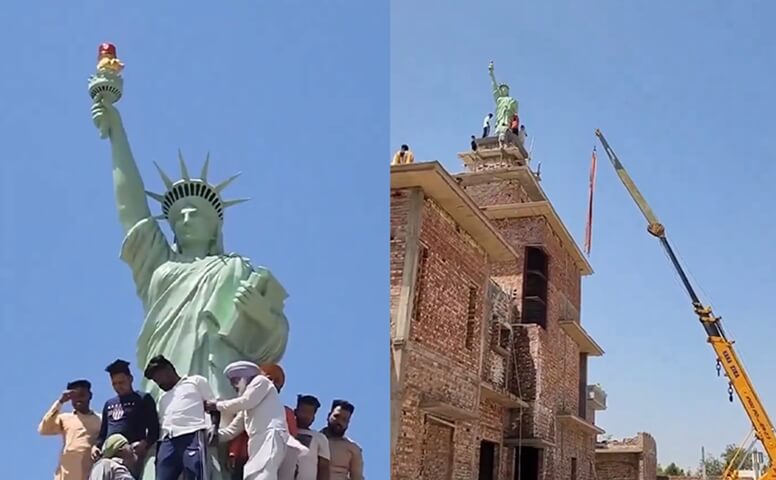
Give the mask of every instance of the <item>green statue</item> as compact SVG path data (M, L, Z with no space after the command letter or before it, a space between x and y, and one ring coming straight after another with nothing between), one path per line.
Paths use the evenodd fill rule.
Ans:
M518 102L509 95L509 86L506 84L498 84L495 77L494 70L494 63L490 61L489 68L489 72L492 84L493 93L496 105L496 110L495 114L496 120L496 127L495 132L499 137L501 143L506 134L510 129L513 117L518 113Z
M142 371L153 356L161 354L170 359L180 374L197 374L206 377L218 398L232 398L235 392L222 372L229 363L239 360L249 360L256 363L278 363L284 354L288 339L289 325L283 311L286 291L267 269L252 266L247 258L225 252L221 235L225 209L246 200L224 200L220 194L238 175L213 186L208 179L209 157L198 177L193 178L179 152L181 179L173 181L157 166L166 190L163 194L147 192L132 153L120 114L112 104L120 95L105 96L93 85L105 83L107 77L99 72L89 80L93 100L92 117L96 127L111 140L114 191L119 219L125 235L120 256L130 269L145 312L144 324L137 342L137 368ZM174 236L172 243L168 243L158 220L167 220ZM161 203L161 216L152 216L146 196ZM154 383L144 380L140 386L157 398L161 392ZM153 479L153 462L148 461L143 478ZM221 477L217 460L211 478L217 480ZM113 89L121 92L123 86L112 81Z

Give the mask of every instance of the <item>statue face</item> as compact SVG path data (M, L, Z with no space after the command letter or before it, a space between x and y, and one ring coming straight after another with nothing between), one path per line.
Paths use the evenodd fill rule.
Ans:
M509 87L506 85L502 85L499 87L499 91L501 95L502 96L509 96Z
M209 206L200 205L194 198L190 199L182 200L182 204L171 218L171 225L175 235L180 251L184 251L188 248L208 247L216 237L217 229L217 219L215 215L211 210Z

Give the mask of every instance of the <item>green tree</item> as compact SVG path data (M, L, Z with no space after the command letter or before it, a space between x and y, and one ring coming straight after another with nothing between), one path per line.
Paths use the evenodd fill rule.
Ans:
M664 476L665 475L676 476L684 476L685 474L684 470L680 468L673 462L671 462L663 471Z
M712 455L708 455L705 461L706 472L708 476L718 476L723 474L724 468L724 459L715 457Z
M725 469L733 462L733 468L749 470L752 469L752 459L751 454L747 454L744 458L745 452L743 451L739 452L739 448L736 445L728 444L721 456L721 460Z

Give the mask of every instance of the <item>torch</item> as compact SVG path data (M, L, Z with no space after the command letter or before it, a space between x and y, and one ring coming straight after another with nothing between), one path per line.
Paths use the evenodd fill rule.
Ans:
M90 96L95 103L102 103L106 105L112 105L121 99L123 92L123 79L120 74L124 66L117 57L115 45L108 43L104 43L99 46L98 53L98 61L96 71L89 79L88 90ZM107 138L109 133L106 126L101 127L100 134L101 138Z

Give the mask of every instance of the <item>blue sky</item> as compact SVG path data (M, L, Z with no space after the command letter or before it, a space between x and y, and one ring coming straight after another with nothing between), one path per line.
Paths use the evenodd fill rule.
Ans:
M543 188L581 245L586 212L587 178L595 128L601 128L664 224L682 259L724 321L766 406L776 410L776 385L772 380L776 326L768 303L774 287L776 227L770 214L776 194L772 113L776 107L773 85L775 34L770 26L776 7L764 1L747 2L748 10L733 2L712 1L656 2L522 2L494 0L480 7L462 0L391 1L391 147L408 142L419 160L439 160L453 173L463 169L455 154L468 148L470 135L480 132L483 115L492 110L487 64L495 59L498 81L508 82L520 105L520 115L534 144L534 159L542 164ZM716 377L714 356L658 241L646 234L645 223L600 149L592 259L595 274L583 282L582 323L607 351L606 357L590 361L590 382L601 382L609 395L609 408L598 421L613 436L631 436L640 431L651 432L657 439L660 462L696 467L701 447L718 454L725 444L741 442L750 426L739 403L728 403L725 380Z
M364 447L367 477L386 480L389 462L388 253L388 66L388 2L337 0L322 2L244 2L231 8L206 6L206 2L143 2L129 6L95 1L82 2L79 8L52 1L0 6L0 56L6 66L0 80L3 104L0 120L4 155L0 194L0 289L3 293L0 326L6 365L0 399L5 415L6 434L0 468L8 478L47 478L53 474L61 441L37 436L36 428L41 417L71 379L82 376L93 380L97 407L112 393L104 367L116 357L133 358L143 315L127 268L118 258L121 235L112 193L109 144L101 139L91 123L86 81L95 68L97 47L103 41L114 42L125 65L125 95L119 104L134 152L150 190L162 188L151 161L175 173L178 147L197 171L207 151L211 152L211 177L219 180L239 170L245 173L230 189L230 197L251 196L254 201L229 210L225 225L226 247L272 269L290 293L286 308L293 329L285 361L289 381L282 397L291 404L297 393L316 393L327 407L334 398L348 398L357 406L350 433Z

